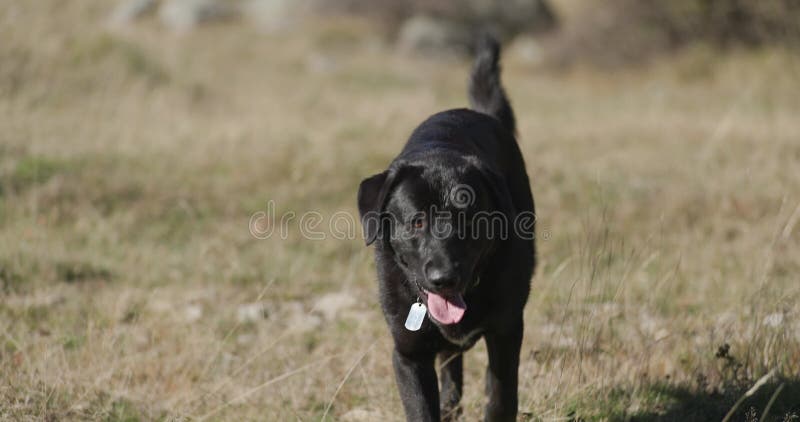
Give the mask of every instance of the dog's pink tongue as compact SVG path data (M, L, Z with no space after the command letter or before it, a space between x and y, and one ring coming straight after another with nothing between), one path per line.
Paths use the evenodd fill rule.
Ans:
M466 309L466 305L461 295L457 294L446 297L441 296L431 292L427 292L427 302L428 310L433 317L439 322L443 324L454 324L459 322L462 318Z

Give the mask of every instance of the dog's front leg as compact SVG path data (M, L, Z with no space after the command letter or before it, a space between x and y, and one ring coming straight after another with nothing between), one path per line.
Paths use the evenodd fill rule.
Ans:
M393 353L393 363L398 387L405 412L407 421L436 422L440 421L439 396L436 373L434 366L434 355L410 356L404 354L395 349Z
M485 336L489 361L486 376L486 392L489 401L486 409L485 418L486 422L512 421L516 420L518 401L518 374L519 358L523 332L523 326L522 317L514 319L512 323L487 332Z

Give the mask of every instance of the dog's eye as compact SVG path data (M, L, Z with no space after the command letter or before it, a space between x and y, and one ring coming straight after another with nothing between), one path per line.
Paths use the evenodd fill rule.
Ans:
M411 220L410 224L412 229L419 230L425 227L425 220L424 216L420 215L422 216L416 216Z

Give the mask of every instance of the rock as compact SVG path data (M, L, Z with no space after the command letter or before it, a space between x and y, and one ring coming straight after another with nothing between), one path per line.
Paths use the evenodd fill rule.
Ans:
M766 316L763 321L763 325L773 328L779 327L783 324L784 317L783 313L777 312L779 313L773 313Z
M639 324L639 330L644 333L651 335L655 335L662 327L662 320L650 313L644 309L640 309L638 320Z
M664 328L662 328L657 331L654 335L654 341L658 342L670 336L671 335L670 331Z
M307 13L308 5L308 1L304 0L245 0L240 7L241 15L245 18L255 23L258 28L268 32L277 32L286 30L294 26L303 14Z
M344 422L366 422L384 420L386 419L380 411L376 410L368 409L359 407L354 409L350 410L343 415L341 419Z
M322 321L318 316L311 314L296 314L288 317L288 332L299 333L304 333L315 330L321 325Z
M211 0L167 0L159 9L159 18L162 23L169 28L178 32L184 32L193 28L202 23L220 21L229 19L237 15L237 10L228 4L219 1Z
M238 345L247 345L252 344L256 337L255 335L247 333L243 334L241 334L237 336L236 340Z
M390 33L396 33L398 46L407 50L416 50L424 52L438 52L445 51L465 53L469 51L475 35L480 31L489 30L502 40L508 40L519 34L536 34L553 29L557 24L557 18L547 0L439 0L435 1L419 0L396 0L391 2L366 0L315 0L316 8L325 11L337 11L341 13L351 13L369 18L377 18Z
M466 52L470 43L470 33L468 29L450 20L423 15L418 15L408 19L402 24L398 36L398 46L403 50L427 53L448 50L452 52Z
M497 31L503 35L510 36L522 33L539 33L553 29L557 22L556 16L546 0L506 0L502 1L484 0L472 0L468 2L471 6L468 10L473 24L480 23Z
M242 305L237 308L237 321L240 323L253 322L267 317L267 313L264 304L260 303L253 303L249 304Z
M190 323L195 322L201 318L203 314L203 310L201 305L196 304L192 304L185 307L184 312L184 317L185 321Z
M334 320L340 312L347 310L355 305L356 301L351 294L343 293L332 293L323 296L315 302L313 310L322 315L325 320Z
M491 25L496 29L515 33L532 32L549 29L555 26L557 20L548 0L437 0L399 0L385 1L363 0L311 0L316 10L323 13L337 13L354 14L379 19L390 26L416 15L425 15L444 19L468 25L484 26Z
M304 333L316 330L321 324L321 320L318 316L312 315L296 315L289 320L288 331L295 333Z
M291 333L303 333L315 330L321 325L322 321L320 317L305 311L302 303L295 301L284 303L279 312L280 318L286 322L287 326L287 331Z
M109 18L110 24L119 26L127 24L148 14L154 12L157 6L157 0L123 0L117 4Z
M514 39L508 50L509 55L513 56L521 62L534 65L543 63L545 59L545 54L544 49L533 35L522 35Z

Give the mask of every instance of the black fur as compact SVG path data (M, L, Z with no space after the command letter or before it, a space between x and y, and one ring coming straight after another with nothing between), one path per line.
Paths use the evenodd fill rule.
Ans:
M374 244L381 305L394 341L393 363L401 399L408 421L434 421L455 419L460 413L459 403L462 390L462 354L481 337L485 339L489 356L486 378L487 406L485 416L486 421L514 421L517 413L517 375L523 328L523 313L535 265L534 239L509 230L506 236L488 235L471 227L464 229L479 236L433 236L441 225L432 218L432 208L473 216L483 212L501 216L511 222L524 213L534 215L534 205L523 158L516 142L514 114L501 85L498 65L499 45L492 39L486 39L478 50L469 90L473 110L455 109L433 115L416 129L401 152L385 171L364 180L359 187L358 202L367 244ZM419 331L408 331L403 324L412 304L419 300L428 303L426 291L449 297L462 296L468 308L458 323L441 324L428 315ZM468 186L474 195L468 206L461 208L451 194L459 187ZM439 361L440 394L435 366L437 357Z

